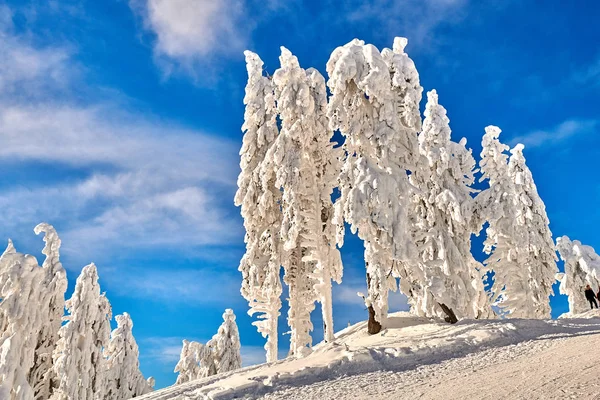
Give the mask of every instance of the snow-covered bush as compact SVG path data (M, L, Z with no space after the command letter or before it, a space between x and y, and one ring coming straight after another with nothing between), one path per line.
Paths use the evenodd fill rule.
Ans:
M117 328L111 332L110 341L104 353L107 360L106 393L105 400L125 400L139 396L151 392L152 388L147 380L145 380L139 368L139 352L138 347L132 332L133 327L133 323L128 312L115 317L117 324Z
M58 386L51 396L51 400L95 400L104 398L108 382L106 360L101 352L109 346L111 307L104 294L100 290L96 266L92 263L84 268L77 279L73 296L65 303L69 315L65 317L68 322L59 329L59 339L53 355L53 368L58 380Z
M586 285L590 285L594 291L600 291L600 257L591 246L583 245L580 241L576 240L571 241L568 236L563 236L556 239L556 246L561 258L564 262L564 273L557 274L557 280L560 281L560 293L568 296L569 314L575 314L582 313L588 310L590 306L584 293Z
M231 309L226 309L223 315L224 322L222 323L217 332L205 347L212 349L212 356L217 373L226 372L241 368L242 362L240 352L240 339L237 325L235 321L236 317Z
M179 384L214 375L217 373L214 357L213 349L208 345L203 345L199 342L183 340L183 345L179 360L174 371L179 373L176 384Z

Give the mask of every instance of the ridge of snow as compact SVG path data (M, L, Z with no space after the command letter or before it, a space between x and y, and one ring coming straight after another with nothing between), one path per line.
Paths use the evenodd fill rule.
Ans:
M363 374L378 371L405 371L459 357L485 349L496 348L534 340L556 338L593 332L600 333L600 311L593 311L558 320L505 319L501 320L465 320L453 325L440 323L404 312L389 315L387 328L377 335L367 335L365 322L361 322L345 329L335 335L335 341L331 343L321 343L314 347L313 353L302 359L290 359L249 367L234 372L218 375L161 390L139 398L149 400L187 399L229 399L247 396L255 398L273 391L282 386L299 386L349 375Z

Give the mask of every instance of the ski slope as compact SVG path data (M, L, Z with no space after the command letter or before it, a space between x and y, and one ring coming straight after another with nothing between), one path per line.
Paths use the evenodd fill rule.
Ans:
M379 334L370 336L366 332L364 321L337 333L334 343L317 345L313 353L306 358L283 360L273 363L254 366L154 392L139 399L157 400L178 399L182 400L247 398L284 399L340 399L416 398L495 398L600 398L600 380L599 376L600 353L597 349L600 338L600 313L594 311L572 318L553 320L500 320L462 321L454 325L434 322L405 313L392 314L387 328Z

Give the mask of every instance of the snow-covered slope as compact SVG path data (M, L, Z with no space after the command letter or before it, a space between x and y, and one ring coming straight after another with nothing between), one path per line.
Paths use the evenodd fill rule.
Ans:
M428 380L439 380L439 373L447 374L455 380L486 367L496 367L519 357L523 358L522 371L514 371L515 382L503 382L504 386L518 384L522 374L537 366L528 362L526 357L557 346L568 347L569 341L578 340L574 357L579 355L590 357L590 352L580 351L600 341L600 313L593 311L570 319L550 320L499 320L463 321L453 325L437 323L405 313L391 314L387 329L372 337L366 333L365 321L337 333L334 343L317 345L313 353L306 358L283 360L273 363L254 366L154 392L140 399L204 399L259 398L265 396L272 399L311 398L325 399L334 397L338 400L345 398L378 398L385 393L395 394L391 398L403 398L413 392L407 390L416 384L428 388ZM562 375L584 367L578 364L562 366ZM589 365L594 368L600 361L599 355ZM457 385L453 390L464 389L469 386ZM548 359L554 359L550 349ZM426 389L423 394L428 397Z

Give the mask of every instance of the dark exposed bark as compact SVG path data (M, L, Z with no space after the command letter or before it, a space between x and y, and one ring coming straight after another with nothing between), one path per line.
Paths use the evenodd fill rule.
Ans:
M447 316L445 317L445 321L452 324L459 322L455 314L452 309L451 309L444 304L442 303L438 303L438 304L442 309Z
M372 305L371 304L368 308L369 317L368 322L368 333L371 334L376 334L380 332L382 328L381 324L375 320L375 311Z
M371 334L376 334L380 332L382 328L381 324L375 319L375 311L372 305L368 305L368 312L369 316L368 321L368 333ZM370 288L371 280L370 276L367 272L367 287L370 293Z

